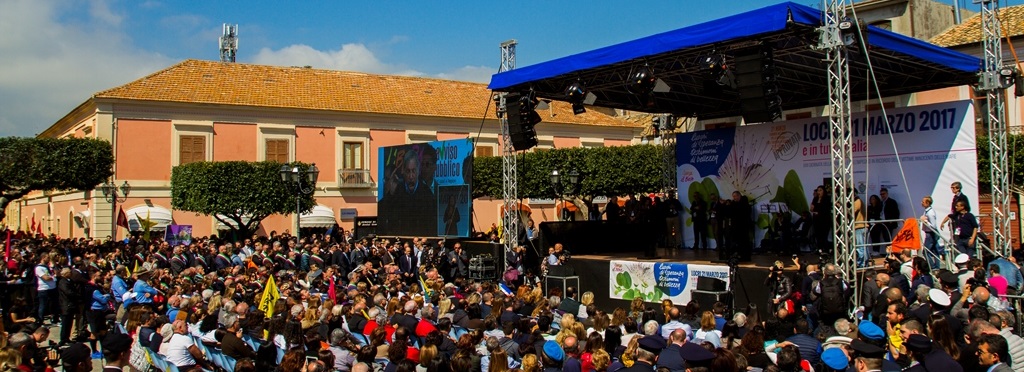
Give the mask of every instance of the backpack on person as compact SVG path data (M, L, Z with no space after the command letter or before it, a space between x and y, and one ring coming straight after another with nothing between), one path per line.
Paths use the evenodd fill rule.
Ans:
M820 302L818 308L820 313L825 314L840 314L846 311L848 301L846 299L844 295L843 284L839 278L831 277L820 280L821 294L819 298Z

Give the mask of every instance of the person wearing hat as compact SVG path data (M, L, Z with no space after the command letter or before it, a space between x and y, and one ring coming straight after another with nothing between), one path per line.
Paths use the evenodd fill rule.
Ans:
M924 335L920 334L914 334L909 336L905 344L905 348L910 354L913 360L910 366L903 370L909 372L921 372L932 371L955 372L963 372L963 367L940 347L933 347L931 339Z
M92 371L91 355L91 351L88 346L83 343L74 343L60 351L60 358L63 371L72 372L85 372Z
M560 345L556 342L552 340L549 340L544 343L542 348L541 359L544 372L562 372L562 365L565 358L565 353ZM650 372L651 366L649 365L646 372Z
M159 291L148 283L151 277L152 271L145 269L140 269L135 275L137 279L131 292L135 293L134 302L135 304L139 304L147 306L152 306L153 302L153 297L160 293Z
M619 371L621 372L651 372L658 360L658 356L666 347L665 340L659 335L647 335L640 339L638 343L638 348L635 355L635 361L632 367L626 368Z
M103 357L105 361L104 372L121 372L124 366L128 365L131 353L130 353L132 341L132 337L119 333L113 332L107 334L101 342L103 353Z
M881 371L885 372L898 371L902 369L895 363L884 358L885 352L883 348L860 340L853 340L850 344L851 355L852 359L850 363L853 368L858 372Z
M715 357L715 354L714 354L698 344L692 342L688 342L682 346L680 352L686 366L687 370L697 367L709 367L709 365Z
M825 372L840 371L845 371L849 365L849 360L841 348L833 348L823 351L820 358L821 362L820 368L815 368L816 371L820 370Z

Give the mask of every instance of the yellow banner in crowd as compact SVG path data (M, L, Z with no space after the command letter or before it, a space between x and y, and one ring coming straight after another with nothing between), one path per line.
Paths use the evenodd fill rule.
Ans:
M280 292L272 276L269 277L260 300L258 308L266 314L266 318L270 318L273 316L274 306L277 300L281 298Z

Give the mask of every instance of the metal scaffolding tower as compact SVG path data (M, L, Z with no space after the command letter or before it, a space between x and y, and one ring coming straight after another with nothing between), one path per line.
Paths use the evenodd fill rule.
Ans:
M506 251L514 249L518 245L519 239L520 217L520 203L518 195L516 154L511 139L506 111L506 93L499 93L497 114L499 118L502 139L503 203L502 226L502 241ZM515 69L515 53L517 41L513 39L501 43L501 64L499 73ZM502 257L497 258L504 261Z
M834 221L834 262L846 281L854 286L854 293L859 293L856 287L859 282L856 275L856 251L854 247L854 223L853 205L855 197L853 165L851 113L848 50L847 39L844 40L843 30L853 27L846 17L847 4L845 0L827 0L823 27L819 29L820 35L819 47L827 52L830 133L833 217ZM857 306L858 296L851 296L851 308Z
M1012 251L1008 234L1011 232L1009 214L1010 209L1009 196L1010 188L1008 167L1007 130L1004 113L1005 89L1012 84L1014 69L1003 66L1001 30L997 15L998 7L998 0L974 0L974 4L981 4L980 19L981 17L984 68L979 83L979 88L986 94L987 124L990 143L992 212L993 231L991 243L994 251L1008 257Z

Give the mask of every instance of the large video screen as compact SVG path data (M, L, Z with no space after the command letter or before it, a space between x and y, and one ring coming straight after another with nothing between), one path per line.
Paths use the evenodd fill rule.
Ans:
M378 187L378 217L377 235L388 236L437 237L469 237L473 151L474 147L471 139L453 140L385 147L379 148Z

